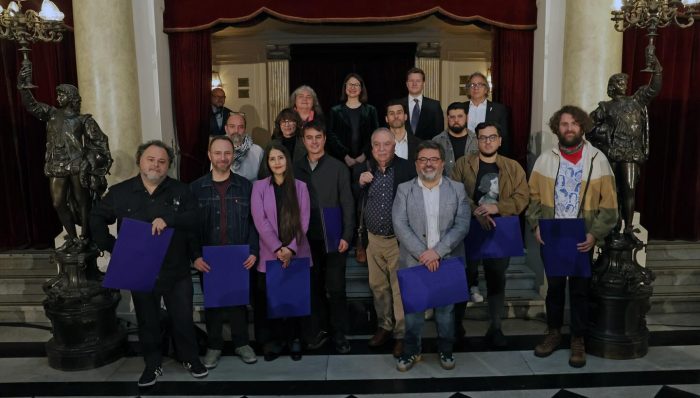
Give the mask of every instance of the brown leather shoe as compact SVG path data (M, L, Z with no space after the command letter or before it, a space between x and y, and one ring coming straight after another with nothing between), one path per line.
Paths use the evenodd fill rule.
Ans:
M569 361L569 365L573 367L578 368L582 367L586 365L586 358L584 338L582 337L571 337L571 352Z
M561 343L562 337L559 329L553 329L549 328L546 333L543 342L536 346L534 352L535 356L540 357L546 357L550 355L558 348Z
M396 339L395 342L392 352L393 357L398 358L403 354L403 339Z
M379 328L373 337L369 340L368 345L371 347L378 347L384 345L388 340L391 336L391 331L388 331L382 328Z

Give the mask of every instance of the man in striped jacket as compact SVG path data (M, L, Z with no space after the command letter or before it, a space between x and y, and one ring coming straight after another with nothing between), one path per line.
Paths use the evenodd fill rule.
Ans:
M530 201L526 216L538 242L544 246L539 229L539 219L572 218L583 218L585 222L586 240L577 244L578 251L591 253L597 242L602 242L616 224L617 218L617 199L614 174L605 155L584 139L584 132L591 130L592 122L586 112L576 106L565 106L552 116L549 122L550 129L559 139L555 147L542 153L536 161L529 181ZM569 364L574 367L582 367L586 364L584 340L588 323L588 302L590 278L568 276L571 314L571 352ZM535 356L546 357L558 348L562 339L560 331L563 321L567 277L547 277L548 286L546 305L548 330L542 343L535 348Z

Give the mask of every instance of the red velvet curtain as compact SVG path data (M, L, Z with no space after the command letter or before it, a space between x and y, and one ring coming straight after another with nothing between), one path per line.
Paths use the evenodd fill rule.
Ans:
M522 166L526 168L528 139L530 135L533 61L534 39L534 31L528 30L518 30L495 28L493 43L493 48L491 72L494 86L492 93L493 100L502 103L508 107L510 112L510 118L509 122L511 139L511 146L514 157Z
M221 24L236 24L249 23L259 18L269 16L286 21L300 23L373 23L406 21L433 15L439 15L450 20L466 23L472 22L512 29L535 29L537 15L536 0L404 0L398 1L356 0L351 3L345 2L330 2L326 0L306 0L299 2L284 0L253 0L230 2L218 0L165 0L164 27L165 32L178 32L195 31L211 28Z
M211 46L211 33L209 29L200 31L184 33L170 33L169 41L173 95L173 105L175 116L176 133L181 161L180 166L180 180L187 182L192 181L204 174L208 170L209 166L206 156L208 141L209 117L212 61Z
M662 29L656 43L656 53L663 67L663 89L648 107L650 123L650 156L642 171L642 176L637 191L637 210L641 212L641 224L647 228L651 239L700 241L700 126L700 28L700 24L696 23L692 27L684 29L670 27ZM645 66L644 49L649 41L643 30L630 29L624 34L623 71L629 75L630 94L640 86L649 83L650 73L640 72Z
M0 231L0 250L24 248L43 248L52 246L54 238L61 230L60 224L51 203L47 177L43 173L44 156L46 143L46 131L45 124L27 113L22 105L16 85L21 57L14 42L2 40L0 44L0 157ZM73 33L67 31L61 43L38 43L32 46L30 57L33 63L33 83L39 87L32 91L38 101L55 105L56 93L55 87L61 83L77 84Z

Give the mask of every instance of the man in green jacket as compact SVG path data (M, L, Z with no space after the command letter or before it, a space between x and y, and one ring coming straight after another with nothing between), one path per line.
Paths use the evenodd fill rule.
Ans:
M529 194L525 172L516 161L496 153L502 144L501 126L494 122L482 122L476 126L478 153L468 155L458 159L452 173L452 178L464 184L468 201L473 215L485 230L491 230L497 225L492 217L518 215L524 210L528 203ZM488 304L491 321L486 337L489 344L496 347L505 347L507 342L501 328L501 315L505 300L506 271L510 257L467 262L467 280L471 291L478 286L478 266L482 262L486 279ZM466 306L466 302L455 304L456 339L463 337L465 333L462 323Z

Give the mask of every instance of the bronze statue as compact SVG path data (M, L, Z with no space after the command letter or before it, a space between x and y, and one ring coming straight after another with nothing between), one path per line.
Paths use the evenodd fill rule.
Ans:
M81 99L77 87L67 84L57 85L57 107L37 102L30 91L32 74L31 64L21 66L18 78L18 87L23 103L29 113L41 120L46 122L47 140L45 157L44 174L49 177L52 203L67 234L66 242L57 251L80 252L88 246L90 237L88 223L89 213L93 201L100 199L107 186L105 175L109 172L112 161L107 138L90 114L80 114ZM80 237L76 231L75 224L82 225Z
M612 100L600 102L598 108L590 114L595 126L587 135L587 139L607 156L615 174L618 194L619 218L616 232L620 234L621 220L625 221L624 235L636 242L640 243L635 236L632 224L635 200L635 188L639 178L641 165L649 158L649 125L646 105L661 91L662 81L662 68L652 49L647 52L647 63L653 66L653 73L649 85L641 86L632 96L626 96L628 75L621 73L615 74L610 77L607 91Z

